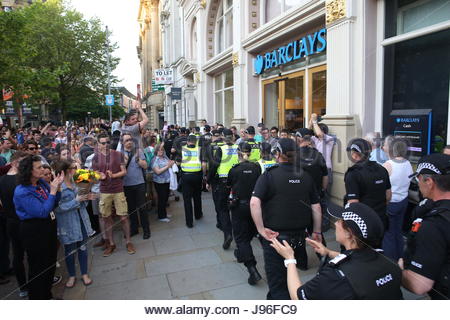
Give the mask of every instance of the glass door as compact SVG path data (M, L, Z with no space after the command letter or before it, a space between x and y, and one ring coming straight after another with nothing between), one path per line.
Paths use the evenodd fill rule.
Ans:
M280 128L295 129L300 128L304 126L304 109L305 105L304 96L304 71L263 81L263 121L268 128L275 126Z
M287 76L289 77L283 81L284 83L284 125L283 127L288 129L293 130L304 127L304 116L305 118L304 109L304 73L302 72Z
M314 113L320 116L326 114L326 66L324 65L309 70L309 112Z

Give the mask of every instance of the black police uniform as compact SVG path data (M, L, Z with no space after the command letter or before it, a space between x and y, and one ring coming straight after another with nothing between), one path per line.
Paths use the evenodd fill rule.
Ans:
M297 291L297 295L300 300L316 300L359 299L382 300L386 299L393 300L403 299L401 290L400 289L402 276L400 268L387 259L381 254L368 248L363 249L347 250L335 258L325 264L314 278L303 285Z
M227 145L231 146L234 144L232 143L225 144L221 139L212 144L212 163L210 168L209 166L208 177L208 182L212 187L212 191L213 199L217 216L217 220L218 224L226 237L232 235L232 229L228 199L230 193L230 189L227 184L227 178L219 178L217 174L217 170L221 162L222 156L222 151L221 146Z
M173 141L172 149L173 148L175 149L175 153L172 153L172 159L177 162L180 163L182 158L182 154L181 151L182 147L186 145L187 143L187 135L179 135L181 136L177 136Z
M324 224L324 217L326 217L326 212L323 212L327 205L322 203L326 201L325 196L323 189L323 177L328 176L328 169L325 160L322 155L319 151L311 147L299 147L297 155L298 166L308 173L309 173L315 185L320 201L322 212L322 227ZM307 269L307 265L308 259L305 245L299 249L298 263L297 266L301 269ZM309 235L313 233L313 227L311 224L308 228ZM322 236L322 243L326 246L325 238Z
M231 222L228 218L229 223L225 222L225 227L222 226L221 210L221 206L228 201L228 196L220 198L219 181L216 175L217 169L220 164L220 156L218 159L217 154L220 150L220 146L225 145L222 139L217 140L209 143L205 151L206 157L208 164L208 171L206 179L212 190L212 196L216 213L216 224L217 228L223 231L231 232Z
M251 245L251 240L256 236L257 232L256 227L251 216L250 205L250 201L254 187L258 178L261 174L261 167L256 163L245 161L233 166L229 173L227 180L227 185L231 188L232 198L230 206L232 215L232 229L237 248L235 251L235 255L238 261L247 267L256 266L256 262Z
M404 256L404 268L412 271L434 281L433 289L428 293L432 299L450 299L450 200L441 200L433 203L430 210L419 217L417 217L408 236L408 244Z
M203 177L203 173L202 170L195 172L186 172L182 170L181 175L182 193L183 197L185 213L186 224L189 228L193 228L193 215L197 220L203 217L201 197L201 193ZM199 158L201 164L203 161L202 153L200 147L200 152ZM192 205L192 199L194 203L194 211ZM186 146L190 149L189 145ZM197 148L195 146L191 148Z
M388 218L386 212L386 191L392 188L391 187L388 171L385 168L374 161L367 160L358 162L348 169L344 178L346 190L345 202L354 199L372 208L380 217L384 225L386 231L388 224Z
M319 203L319 199L312 179L309 174L292 164L282 163L268 169L260 176L255 186L253 195L261 200L263 221L265 227L280 233L278 238L281 242L286 239L293 248L295 253L299 253L299 247L304 245L305 233L306 228L312 224L312 212L311 205ZM268 299L285 300L290 298L287 286L287 272L285 267L283 258L270 246L270 242L260 236L260 238L264 253L265 269L269 288Z

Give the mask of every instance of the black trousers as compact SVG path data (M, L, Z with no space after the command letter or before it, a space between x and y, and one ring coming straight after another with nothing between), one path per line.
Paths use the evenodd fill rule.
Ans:
M23 241L20 235L20 220L7 219L7 231L11 242L13 253L13 267L16 279L20 290L27 290L27 280L24 262L25 250L24 246Z
M139 220L144 233L150 233L148 213L143 207L145 203L145 184L138 184L140 185L128 186L124 186L124 191L127 201L129 215L130 221L130 233L137 233L139 225Z
M9 257L10 249L10 238L8 237L7 230L7 221L6 217L2 214L0 212L0 275L9 271L10 269L10 261Z
M228 200L230 192L230 188L228 188L225 180L220 180L212 185L213 198L217 215L218 222L222 231L223 231L225 235L232 235L232 230L230 214L228 203Z
M251 214L249 203L245 204L241 203L231 210L232 218L232 229L237 248L235 252L238 262L243 263L246 267L255 266L256 262L252 249L251 244L252 239L256 236L257 230L255 225L252 219Z
M158 218L161 219L167 218L167 214L166 207L170 193L170 184L168 183L158 183L154 182L154 184L156 191L158 199L158 206L157 210L158 214Z
M203 216L202 210L201 195L202 182L203 178L201 170L200 172L190 173L183 172L181 180L185 214L186 223L189 227L193 225L193 216L195 211L195 218L198 219ZM192 199L194 203L194 211L193 213Z
M51 288L54 275L57 256L57 244L56 221L48 219L29 219L21 222L21 235L27 256L29 268L29 278L28 291L30 300L43 300L52 298Z
M270 246L271 242L268 241L262 237L260 237L260 241L263 249L265 268L269 290L267 296L267 300L290 300L290 297L287 284L287 270L284 264L284 258L276 252L276 250ZM299 251L304 245L293 250L296 257Z

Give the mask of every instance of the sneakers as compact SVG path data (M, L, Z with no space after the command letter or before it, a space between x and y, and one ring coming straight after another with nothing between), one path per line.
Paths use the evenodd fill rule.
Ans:
M159 219L160 222L170 222L170 219L166 218L162 218L164 219Z
M24 290L22 290L19 292L19 296L20 298L24 298L28 297L28 291Z
M132 254L136 253L136 250L134 246L131 242L130 242L126 244L126 246L128 254Z
M55 277L54 275L52 282L52 286L55 286L61 282L62 278L62 276L60 275L56 275Z
M116 245L107 245L107 247L103 254L104 257L108 257L109 256L113 253L116 248Z

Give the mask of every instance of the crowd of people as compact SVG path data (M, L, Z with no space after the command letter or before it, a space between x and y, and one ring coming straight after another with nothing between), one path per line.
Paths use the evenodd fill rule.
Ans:
M0 198L2 206L0 217L0 284L8 282L6 275L15 273L19 296L34 299L52 299L52 286L61 280L61 275L55 275L58 249L62 245L68 276L64 287L73 288L77 282L75 262L77 256L83 286L89 286L93 282L88 273L88 239L95 239L93 247L102 249L104 258L111 256L117 249L113 233L115 223L121 225L127 254L137 253L131 239L141 232L144 240L151 237L149 214L153 206L159 223L170 223L172 215L168 209L170 195L182 194L186 227L194 229L194 222L203 218L202 192L211 192L216 214L216 227L224 234L223 249L228 250L232 242L236 243L234 254L238 262L246 266L249 274L248 283L254 285L261 280L251 243L253 237L258 237L264 252L264 264L269 290L267 299L402 299L400 285L418 294L429 293L432 298L448 298L450 213L450 155L436 154L421 159L415 173L408 159L408 142L392 136L382 138L375 133L351 140L347 149L352 164L344 175L345 188L344 209L335 211L329 209L330 193L333 183L332 153L337 140L314 113L307 127L294 130L269 128L262 123L239 130L235 127L227 128L218 123L211 126L204 119L200 127L187 128L165 123L161 130L148 128L148 119L141 107L126 114L122 122L116 120L110 125L96 125L91 128L76 125L60 126L50 123L40 127L15 130L3 128L0 147ZM405 246L403 227L407 210L411 177L415 177L423 200L412 214L413 228ZM307 244L313 247L318 256L324 259L317 276L303 285L296 270L308 270ZM73 180L78 169L89 169L98 173L99 179L91 184L87 191ZM341 252L330 251L322 234L330 228L331 221L335 221L336 240L342 245ZM432 232L434 239L426 238ZM450 153L449 146L443 152Z

